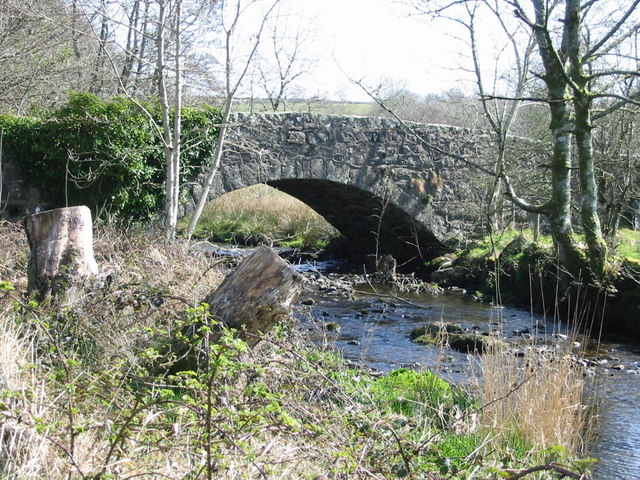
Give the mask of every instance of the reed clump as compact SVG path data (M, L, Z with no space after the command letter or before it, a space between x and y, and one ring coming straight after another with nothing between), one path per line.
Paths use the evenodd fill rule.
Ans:
M589 401L585 396L585 378L583 370L573 353L563 344L555 348L526 347L522 354L517 356L501 347L478 358L475 390L478 400L482 407L480 411L480 424L493 434L493 442L508 442L514 438L532 452L541 452L560 445L568 456L585 455L590 415Z

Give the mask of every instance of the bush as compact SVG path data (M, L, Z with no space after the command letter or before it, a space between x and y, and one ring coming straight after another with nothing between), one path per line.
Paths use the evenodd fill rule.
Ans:
M161 210L164 193L164 162L162 142L158 131L147 113L130 100L120 97L107 101L87 93L72 93L66 105L56 110L39 112L35 117L0 116L0 128L3 132L5 149L25 179L40 190L49 207L83 204L87 205L95 212L106 211L118 218L144 220ZM216 129L220 116L219 110L210 107L184 108L183 115L183 145L183 178L193 177L210 157L215 147ZM160 123L160 110L157 104L145 102L144 107L156 123Z

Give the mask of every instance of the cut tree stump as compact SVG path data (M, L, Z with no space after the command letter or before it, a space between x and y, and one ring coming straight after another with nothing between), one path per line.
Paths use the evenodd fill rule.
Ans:
M225 278L219 288L206 297L204 301L210 306L209 310L213 317L228 327L241 331L250 335L244 335L245 339L251 347L260 340L255 336L266 333L280 320L289 315L291 303L295 300L302 286L302 277L297 273L269 247L264 246L259 248L242 262L235 271Z
M39 299L54 298L58 301L66 302L71 301L85 280L98 274L98 267L94 257L91 211L87 206L74 206L46 211L25 217L24 222L30 249L30 255L28 277L28 293L34 292Z
M209 312L213 319L225 326L238 331L238 335L251 347L255 346L268 331L281 320L289 317L291 305L301 290L303 277L295 271L269 247L262 246L241 262L237 269L225 278L219 288L207 296L204 301L209 305ZM201 346L195 332L204 324L198 323L183 330L183 338L174 342L170 349L172 354L180 359L171 366L170 371L175 372L183 370L197 370L200 363ZM220 337L215 333L211 342L216 342Z

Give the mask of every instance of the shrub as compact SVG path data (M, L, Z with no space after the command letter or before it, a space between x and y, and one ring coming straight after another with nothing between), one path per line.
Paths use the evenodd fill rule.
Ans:
M164 192L164 159L160 135L149 116L134 102L121 97L106 101L87 93L71 93L67 104L56 110L39 112L35 117L0 116L0 127L3 131L5 148L26 180L38 188L50 207L80 204L88 205L95 212L104 210L120 218L141 220L149 218L161 209ZM184 108L183 115L183 177L193 177L207 161L215 147L215 132L220 116L218 110L210 107ZM160 112L157 104L145 102L144 107L159 125Z

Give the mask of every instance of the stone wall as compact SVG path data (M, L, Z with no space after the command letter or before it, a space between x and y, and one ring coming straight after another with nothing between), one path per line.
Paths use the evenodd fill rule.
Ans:
M35 212L42 205L41 195L38 188L29 182L21 176L9 152L3 149L1 160L1 181L2 189L0 199L0 218L12 220L17 220L28 214Z

